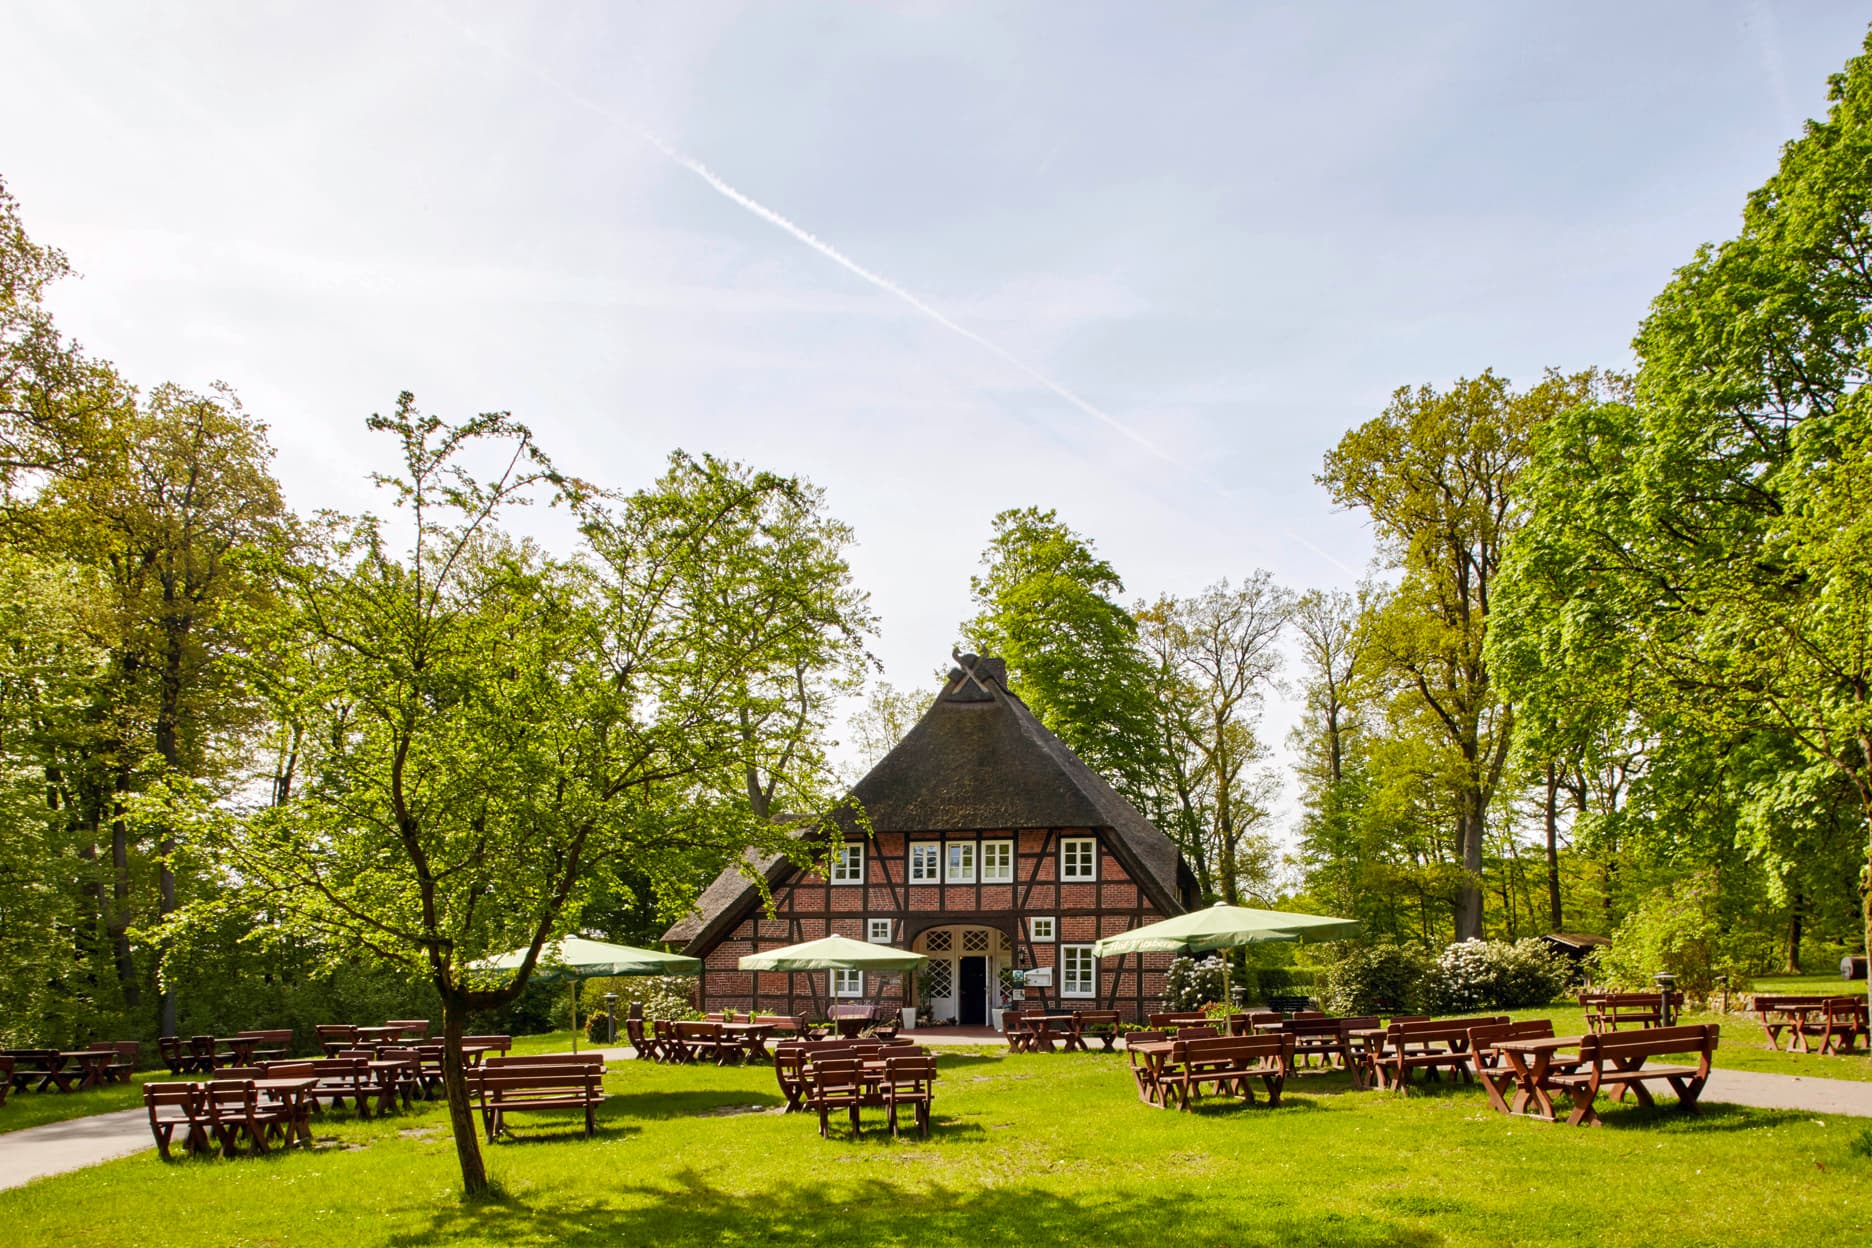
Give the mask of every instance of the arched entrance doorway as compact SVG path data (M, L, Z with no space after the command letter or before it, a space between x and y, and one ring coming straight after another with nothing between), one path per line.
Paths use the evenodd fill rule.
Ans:
M1013 952L1003 933L992 927L969 924L950 924L926 929L912 943L912 949L929 957L922 971L920 1009L933 1023L984 1026L997 1021L1003 1004L1002 971L1013 966Z

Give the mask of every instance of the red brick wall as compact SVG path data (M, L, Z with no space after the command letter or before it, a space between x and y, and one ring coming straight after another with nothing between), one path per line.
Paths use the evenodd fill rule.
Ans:
M907 852L912 841L944 840L943 834L882 833L867 849L864 885L828 885L821 872L807 872L774 888L774 915L745 918L707 957L700 993L705 1008L810 1013L813 1001L829 1002L827 973L743 973L736 964L743 954L836 933L863 940L866 917L892 918L897 941L906 941L906 926L920 932L937 913L957 923L982 922L1013 930L1033 967L1058 967L1058 943L1085 943L1162 917L1100 836L1096 883L1057 880L1061 837L1094 835L1086 829L1037 830L965 834L970 839L1013 839L1016 851L1014 884L907 886ZM1146 955L1141 976L1137 958L1105 959L1100 965L1099 1004L1142 1013L1157 1007L1169 955ZM868 978L866 997L891 1002L902 998L900 976ZM1056 941L1027 944L1026 916L1047 916L1056 919ZM1057 985L1042 996L1042 1003L1056 1005ZM1141 1007L1134 1001L1141 988L1145 1001Z

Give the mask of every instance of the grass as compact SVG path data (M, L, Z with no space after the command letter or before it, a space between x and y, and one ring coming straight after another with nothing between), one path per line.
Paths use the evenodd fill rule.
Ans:
M1408 1096L1353 1091L1342 1074L1296 1077L1281 1109L1213 1104L1185 1116L1139 1104L1121 1054L1012 1056L986 1051L941 1054L935 1131L930 1139L819 1139L814 1118L782 1115L770 1068L666 1067L635 1061L613 1065L597 1140L546 1114L520 1119L521 1137L484 1150L502 1196L471 1207L457 1198L457 1167L440 1106L363 1123L328 1114L318 1125L319 1149L267 1157L162 1163L149 1153L0 1193L0 1218L12 1244L336 1246L854 1243L920 1245L1004 1243L1442 1245L1760 1245L1784 1243L1789 1226L1815 1242L1856 1242L1872 1212L1872 1158L1855 1149L1869 1122L1709 1105L1701 1116L1614 1106L1601 1130L1573 1129L1492 1114L1477 1088L1441 1086Z

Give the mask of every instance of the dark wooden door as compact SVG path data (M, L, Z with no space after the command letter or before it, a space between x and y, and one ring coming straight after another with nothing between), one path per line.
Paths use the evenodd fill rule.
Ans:
M963 1025L987 1025L987 959L983 957L962 957L959 962L958 991L958 1022Z

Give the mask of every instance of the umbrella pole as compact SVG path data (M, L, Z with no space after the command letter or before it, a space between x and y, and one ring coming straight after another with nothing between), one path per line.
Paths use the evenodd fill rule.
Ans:
M576 1054L578 1050L577 1039L578 1035L577 1012L577 990L578 980L574 978L569 981L570 987L571 1018L572 1030L572 1051Z

